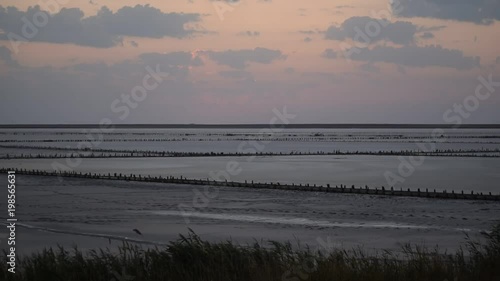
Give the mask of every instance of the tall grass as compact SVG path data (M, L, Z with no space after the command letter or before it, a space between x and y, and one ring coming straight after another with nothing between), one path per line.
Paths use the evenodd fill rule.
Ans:
M466 237L466 246L454 253L442 253L436 249L430 249L408 245L403 246L402 252L396 254L388 250L369 255L362 250L337 250L327 253L305 249L296 249L289 243L271 242L271 246L265 247L258 243L243 247L229 241L216 243L204 241L192 232L187 236L182 236L163 248L144 249L139 246L125 243L120 247L118 252L105 249L83 252L76 248L68 250L61 247L54 249L50 248L19 259L16 275L8 272L5 255L0 266L0 279L5 280L53 281L62 280L66 281L75 280L130 281L134 280L225 281L233 280L242 281L263 281L274 280L289 281L312 280L361 281L365 280L376 281L500 281L500 223L489 232L483 234L485 239L478 242Z

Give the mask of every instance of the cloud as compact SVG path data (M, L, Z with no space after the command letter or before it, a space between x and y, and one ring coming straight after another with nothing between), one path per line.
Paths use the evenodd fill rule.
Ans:
M183 38L191 35L195 31L184 28L186 23L200 21L200 15L196 14L170 13L164 13L157 9L148 5L137 5L133 7L124 7L114 12L105 7L101 8L95 16L85 17L83 11L77 8L63 8L58 12L49 16L47 12L41 10L39 6L31 7L26 11L21 11L14 7L0 7L0 28L5 32L0 39L8 39L8 34L15 34L31 41L36 41L56 43L70 43L78 45L102 48L107 48L122 44L124 36L129 36L155 38L171 37L178 38ZM47 19L44 24L35 27L35 23L43 23L43 15Z
M500 20L500 1L496 0L451 0L447 1L439 0L400 0L396 1L390 1L393 8L393 14L396 9L399 17L420 17L471 22L478 24L487 25L491 24L496 20Z
M421 36L420 34L420 38L427 39L429 39L434 38L434 34L430 32L424 32Z
M384 40L403 45L412 43L414 41L414 37L418 27L409 22L398 21L392 22L382 19L377 19L369 17L359 17L355 16L346 20L339 26L330 26L325 33L325 38L329 40L341 40L350 39L368 44L378 41Z
M246 68L249 62L265 64L270 64L273 60L281 59L287 57L279 50L274 50L263 48L256 48L254 49L233 50L219 51L205 51L209 58L213 60L219 64L228 66L232 68L238 69L242 69Z
M334 83L339 82L339 76L335 75L337 74L326 72L316 72L312 71L314 72L304 72L300 75L302 78L325 81L329 83Z
M191 56L186 52L163 54L151 53L130 61L111 64L82 64L65 68L35 67L10 67L5 71L0 71L0 81L3 96L7 97L7 102L0 103L0 119L5 123L17 124L26 123L78 123L97 123L103 118L109 118L115 123L223 123L230 119L235 123L264 123L269 121L269 113L273 107L281 108L285 100L289 108L295 108L303 123L324 123L333 120L362 123L368 121L386 123L396 118L402 122L438 122L442 117L443 109L454 103L457 98L470 94L470 86L478 84L476 75L457 75L453 73L446 75L402 75L394 76L389 73L374 75L364 72L363 79L356 73L311 72L302 74L302 70L298 68L291 76L283 72L293 72L289 65L273 67L275 74L256 81L244 78L233 81L221 81L210 76L197 76L206 69L191 72L188 79L179 79L162 64L179 63L178 68L185 69L198 61L196 53ZM170 74L157 88L149 92L147 99L137 105L125 120L119 120L120 113L113 112L110 106L115 99L122 99L122 95L129 94L134 87L141 85L146 74L146 61L153 62L149 67L156 69L155 59L161 59L161 70ZM500 118L498 111L500 104L499 96L492 95L491 100L481 106L482 110L469 121L478 123L497 122ZM239 70L229 69L235 72L220 74L224 76L236 76L245 74ZM425 108L415 107L416 103L426 104ZM500 77L494 77L492 81L499 81ZM395 106L393 100L402 101ZM437 96L433 93L444 93ZM436 102L427 103L431 99ZM208 70L214 69L211 65Z
M438 31L447 27L446 25L440 25L436 26L420 26L418 29L419 32L427 32Z
M64 70L70 73L81 73L86 76L93 75L110 80L119 79L128 80L139 73L144 72L144 68L147 66L155 67L157 65L164 72L169 72L169 77L181 80L189 76L190 74L190 67L196 67L204 65L200 58L196 57L192 57L191 53L187 52L172 52L170 53L143 53L133 60L126 60L112 64L98 63L82 63L65 67ZM22 71L29 69L25 67L21 67Z
M317 32L313 30L302 30L300 31L298 32L300 33L307 34L309 35L314 34Z
M353 8L354 8L354 6L348 5L337 5L336 8L338 9Z
M232 79L252 79L253 81L253 76L250 72L238 70L232 70L228 71L220 71L218 74L222 77Z
M321 56L325 58L332 59L338 58L337 57L337 53L332 49L326 49L322 54Z
M241 36L256 37L260 36L260 32L258 31L251 31L249 30L247 31L240 32L236 35Z
M424 67L433 66L453 68L461 70L471 69L480 66L480 58L478 57L464 56L463 52L459 50L449 49L445 49L438 45L432 45L423 47L413 46L404 46L399 48L384 46L377 46L371 49L366 48L362 48L355 50L347 50L348 53L351 53L350 59L368 62L380 62L393 63L399 65L410 67Z
M360 69L366 72L376 73L380 72L380 68L371 63L365 63L367 64L362 64L360 67Z
M172 52L170 53L163 53L165 54L157 53L144 53L139 56L146 64L158 64L167 65L190 66L199 66L203 65L203 61L197 56L189 52Z
M0 46L0 60L4 61L8 66L16 66L18 65L17 61L16 61L13 59L11 51L6 47L2 46Z
M406 73L406 68L400 65L397 65L397 71L401 74L406 75L407 71Z
M146 100L140 104L139 109L131 110L131 118L139 120L148 114L152 116L158 116L158 111L166 118L176 118L174 114L183 114L178 105L182 101L189 100L196 92L190 79L183 79L190 74L188 66L200 65L197 57L191 58L191 53L179 52L165 54L149 53L140 55L137 59L118 62L113 64L99 63L78 64L60 68L19 66L9 68L6 73L0 73L0 83L5 91L13 100L10 105L0 103L0 118L4 120L15 112L22 111L26 113L15 118L10 122L25 123L58 123L58 119L70 123L81 123L85 120L98 123L101 118L108 117L115 121L119 121L118 116L110 107L113 100L121 98L123 94L130 94L133 88L143 84L145 75L150 73L146 67L163 78L157 89L151 90ZM162 76L164 72L168 73L168 77Z

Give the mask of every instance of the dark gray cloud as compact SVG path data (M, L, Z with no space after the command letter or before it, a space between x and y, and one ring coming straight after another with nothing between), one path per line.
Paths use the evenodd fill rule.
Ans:
M169 73L170 76L178 78L187 78L190 74L189 67L196 67L201 66L205 63L197 56L193 56L190 52L171 52L169 53L144 53L139 56L139 61L137 62L139 66L148 65L160 65L162 69ZM128 69L126 61L123 69ZM130 67L134 68L135 66Z
M332 49L327 49L322 53L322 57L326 58L333 59L337 58L337 53Z
M103 48L112 47L122 43L122 36L130 36L156 38L170 37L183 38L190 35L195 31L184 28L186 23L200 21L200 14L166 13L148 5L137 5L133 7L124 7L114 12L103 6L95 16L85 17L83 11L77 8L63 8L57 13L48 16L47 12L41 10L39 6L31 7L26 11L21 11L13 7L0 7L0 27L4 32L0 39L8 39L8 34L15 34L29 41L38 41L56 43L70 43L79 45ZM45 15L46 20L42 21Z
M17 61L16 61L13 59L11 51L6 47L2 46L0 46L0 60L4 61L8 66L16 66L18 65Z
M446 25L440 25L436 26L420 26L418 29L419 32L429 32L438 31L447 27Z
M335 83L340 81L340 76L333 73L325 72L302 72L300 76L304 78L308 78L309 79L326 81L330 83ZM310 85L315 85L313 84L312 84Z
M309 35L314 34L317 32L313 30L302 30L300 31L298 32L300 33L307 34Z
M470 69L480 66L480 57L464 56L463 51L451 49L445 49L438 45L431 45L423 47L413 46L404 46L399 48L384 46L377 46L371 49L365 48L361 48L354 51L347 50L351 53L350 59L368 62L380 62L393 63L399 65L411 67L422 67L435 66L453 68L461 70Z
M397 71L401 74L406 75L407 71L406 73L406 68L400 65L397 65Z
M248 71L236 70L231 70L227 71L220 71L218 74L222 77L232 79L253 79L253 75L249 72Z
M131 110L131 117L138 121L145 116L147 112L162 112L162 116L166 118L176 118L176 114L182 114L178 104L190 99L196 92L192 82L184 78L190 75L187 67L200 64L197 58L191 58L190 53L177 52L162 54L150 53L144 54L133 60L119 62L114 64L98 63L85 63L69 66L63 68L18 66L9 68L8 73L0 73L0 83L6 93L12 101L9 105L0 103L0 119L10 122L25 123L58 123L62 122L81 123L83 119L92 122L99 122L102 117L110 118L114 121L120 121L110 107L114 99L121 99L122 94L130 94L134 87L142 85L146 74L151 73L145 68L148 67L158 75L168 74L156 89L150 91L147 99L139 105L137 110ZM9 119L13 112L26 112L26 114L19 115L15 118ZM175 99L176 104L164 103L166 97Z
M127 78L143 71L145 66L154 66L158 65L163 71L169 73L170 77L177 78L184 78L189 76L189 71L188 67L192 66L194 67L203 65L203 61L198 57L192 57L191 53L187 52L173 52L169 53L144 53L134 60L127 60L108 65L104 63L82 63L66 67L65 69L69 72L73 72L92 73L97 74L101 77L111 77L123 79L129 79Z
M274 50L263 48L256 48L254 49L234 50L218 51L220 52L212 51L205 51L209 58L222 65L226 65L233 68L238 69L242 69L246 68L249 62L259 63L264 64L268 64L275 60L281 59L285 57L280 50Z
M411 43L414 41L414 36L417 31L417 27L411 23L402 21L390 22L386 20L367 17L359 17L355 16L346 20L339 26L330 26L325 33L325 38L331 40L341 40L350 39L368 44L383 40L403 45Z
M420 35L421 38L426 39L434 38L434 34L430 32L425 32L423 33L421 34L423 35Z
M380 71L380 68L376 66L372 63L365 63L367 64L362 64L360 67L360 69L366 72L377 73L381 72Z
M154 64L158 63L164 65L170 65L193 66L199 66L203 65L203 61L199 57L195 56L188 52L173 52L164 54L158 53L145 53L138 56L147 64Z
M393 11L398 10L397 15L401 17L421 17L472 22L478 24L483 24L487 25L491 24L496 20L500 20L500 0L399 0L390 2L393 7Z
M237 34L239 36L241 36L256 37L260 36L260 32L258 31L253 31L247 30L249 31L244 31Z

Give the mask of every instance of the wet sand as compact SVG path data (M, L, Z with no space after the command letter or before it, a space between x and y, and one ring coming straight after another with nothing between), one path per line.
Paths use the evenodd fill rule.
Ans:
M273 190L252 190L241 188L222 187L218 189L195 186L65 178L61 183L56 177L46 177L17 175L17 215L19 222L27 227L18 227L18 253L26 253L46 247L59 245L68 246L76 245L82 249L117 246L124 239L147 242L151 244L163 245L192 229L204 239L215 241L230 239L243 244L261 240L296 241L316 247L320 241L329 241L332 247L351 248L361 246L368 250L381 249L397 249L406 242L433 247L438 244L441 249L454 250L464 244L466 233L474 237L481 231L488 230L498 217L500 203L496 202L428 199L424 198L389 197ZM140 229L142 236L132 232L133 228ZM199 196L207 190L210 197ZM7 247L4 240L1 248Z

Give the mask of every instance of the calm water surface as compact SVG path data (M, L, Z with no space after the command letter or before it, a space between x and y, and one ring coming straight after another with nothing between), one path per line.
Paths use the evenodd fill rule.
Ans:
M304 183L323 185L329 184L334 185L339 184L376 187L381 186L389 187L385 175L389 173L396 175L407 175L407 169L400 174L398 170L404 162L401 157L391 156L288 156L286 157L229 157L157 158L138 158L82 159L81 164L74 169L81 172L138 174L156 176L182 176L190 178L203 179L209 178L213 175L220 180L224 181L228 163L238 166L228 180L237 181L253 180L257 182ZM412 174L403 178L405 182L394 184L395 188L427 189L490 192L496 194L500 193L500 158L425 157L423 163L416 167ZM5 167L47 170L53 170L52 164L56 162L64 164L66 159L32 159L28 160L0 160L0 167Z

